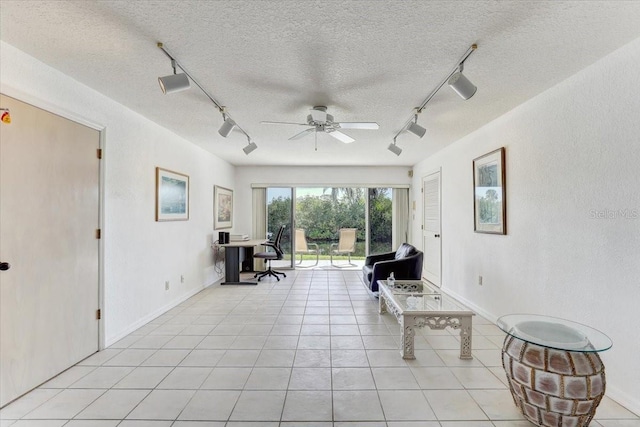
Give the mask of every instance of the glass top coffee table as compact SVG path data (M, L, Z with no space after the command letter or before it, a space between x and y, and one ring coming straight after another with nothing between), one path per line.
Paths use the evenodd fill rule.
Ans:
M403 359L415 359L414 346L415 328L427 327L440 330L450 327L454 329L460 329L460 359L471 359L472 321L473 312L426 282L419 280L395 280L391 285L385 280L379 280L379 313L382 314L388 311L396 317L401 327L402 355Z
M530 314L509 314L498 319L497 324L506 334L502 352L502 360L509 385L515 404L529 421L540 426L588 426L605 392L605 370L598 352L609 349L612 345L611 339L603 333L586 325L555 317Z

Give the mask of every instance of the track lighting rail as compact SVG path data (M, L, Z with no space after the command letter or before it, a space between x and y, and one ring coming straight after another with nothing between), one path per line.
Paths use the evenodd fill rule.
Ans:
M182 70L182 71L205 95L215 106L221 114L224 122L219 132L223 137L227 137L234 128L236 128L247 137L248 145L244 150L247 155L252 151L256 149L257 145L253 142L247 132L238 125L236 121L231 118L225 107L220 104L188 71L167 49L162 42L158 42L157 47L161 49L164 54L170 59L174 74L176 74L176 66ZM250 150L246 148L250 146Z
M477 48L477 44L472 44L456 64L452 71L445 77L439 85L434 88L420 106L415 108L410 118L404 124L399 132L393 138L394 143L389 146L389 150L399 155L391 146L399 149L396 144L396 140L399 135L408 130L421 138L426 130L417 124L417 120L418 116L441 88L448 82L457 93L464 99L470 98L475 92L475 86L471 83L461 74L464 67L464 63L468 58ZM460 73L460 84L449 81L456 73ZM467 85L459 90L455 86ZM474 90L471 92L467 91Z
M416 109L416 111L419 115L422 111L435 95L448 81L456 72L462 72L464 67L464 63L469 56L477 49L477 44L472 44L469 48L458 62L456 66L443 80L429 95L421 105L421 106Z

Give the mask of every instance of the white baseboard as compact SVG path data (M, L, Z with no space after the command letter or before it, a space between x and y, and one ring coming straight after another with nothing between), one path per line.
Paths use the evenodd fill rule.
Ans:
M630 411L639 416L640 416L640 401L638 396L632 396L607 383L606 388L606 396L610 398ZM457 294L446 289L443 289L444 292L454 298L461 302L483 317L496 324L498 317L494 314L489 312L465 298Z
M443 292L454 298L473 310L475 312L493 323L497 323L498 316L494 315L494 314L487 311L483 308L456 293L449 290L445 288L441 288L442 292Z
M640 401L637 396L632 396L607 383L606 386L606 391L605 395L635 414L636 416L640 416Z
M192 290L163 306L132 324L127 328L116 335L105 339L105 348L106 348L117 342L131 333L153 320L200 292L204 289L214 285L222 280L219 280L215 282Z

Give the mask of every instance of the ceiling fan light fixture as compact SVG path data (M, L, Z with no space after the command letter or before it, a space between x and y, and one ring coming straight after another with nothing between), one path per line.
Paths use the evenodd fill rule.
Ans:
M390 151L396 155L398 156L402 153L402 149L395 144L396 143L391 143L390 145L389 143L388 150Z
M327 112L327 107L325 106L314 106L310 111L310 115L313 121L320 123L324 123L328 121L333 121L333 116L328 115Z
M224 137L227 138L237 124L230 118L228 116L224 121L222 125L219 130L219 134Z
M426 129L415 122L411 122L408 127L407 130L411 133L421 138L426 134Z
M473 96L477 92L477 87L465 76L460 71L453 74L448 80L448 84L462 99L467 100Z
M247 155L248 155L252 152L258 148L255 142L250 142L248 145L243 148L244 153Z
M182 91L190 88L190 82L188 76L184 73L180 73L178 74L174 74L158 78L159 85L163 93L166 94Z

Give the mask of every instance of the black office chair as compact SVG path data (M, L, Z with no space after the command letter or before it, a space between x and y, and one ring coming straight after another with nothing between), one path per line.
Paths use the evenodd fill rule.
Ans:
M275 251L261 252L255 253L252 257L263 259L268 262L268 267L266 271L257 273L253 276L259 280L266 276L274 276L279 282L280 278L277 276L279 275L286 277L285 273L276 271L271 268L271 260L282 260L284 256L284 253L281 248L280 243L284 232L285 226L281 226L277 233L275 240L262 243L262 245L272 248Z

